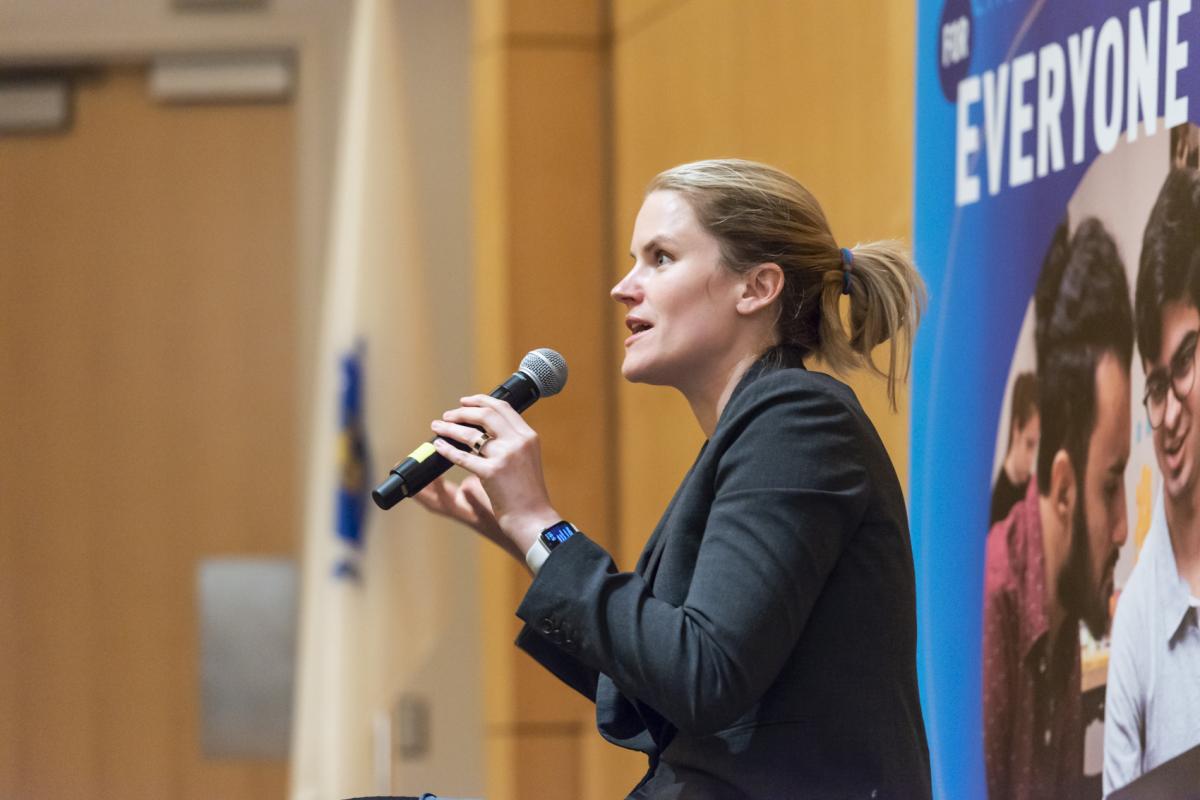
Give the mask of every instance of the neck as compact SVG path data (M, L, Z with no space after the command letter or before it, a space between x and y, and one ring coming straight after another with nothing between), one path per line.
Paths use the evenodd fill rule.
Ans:
M1039 495L1038 502L1042 536L1043 559L1045 588L1044 599L1050 630L1050 641L1052 648L1057 640L1067 619L1066 611L1058 597L1058 577L1065 564L1069 547L1069 528L1060 524L1050 498Z
M1165 497L1164 507L1168 532L1179 576L1189 584L1192 594L1200 598L1200 519L1190 494L1185 498L1175 501Z
M687 387L680 387L707 439L711 438L721 414L734 389L749 367L758 359L759 355L751 352L714 370L707 379Z

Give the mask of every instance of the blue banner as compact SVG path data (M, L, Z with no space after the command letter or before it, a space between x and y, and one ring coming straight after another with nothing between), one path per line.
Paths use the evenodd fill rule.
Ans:
M1101 797L1105 759L1105 696L1111 653L1111 612L1134 572L1164 491L1159 458L1172 458L1170 439L1158 453L1147 405L1145 355L1136 347L1133 310L1144 241L1170 173L1196 167L1196 120L1200 113L1200 12L1185 1L918 0L914 251L930 289L931 303L917 340L913 369L911 510L919 589L919 665L937 797L1031 797ZM1125 517L1110 524L1111 544L1083 541L1083 529L1099 531L1098 513L1089 512L1085 469L1102 454L1098 440L1109 402L1126 404L1127 443L1112 448L1112 503ZM1043 401L1039 432L1062 443L1049 449L1029 423L1040 412L1020 381L1046 392L1069 384L1069 368L1045 374L1060 344L1095 334L1099 343L1084 349L1095 385L1064 405ZM1118 263L1124 269L1123 296L1101 296L1102 278L1070 283L1085 259ZM1051 469L1062 463L1062 490L1079 490L1061 532L1045 521L1052 510ZM1129 342L1125 382L1104 383L1105 337ZM1056 334L1057 327L1106 304L1104 330ZM993 520L992 507L1004 490L1014 494L1014 509ZM1092 417L1074 451L1071 414ZM985 596L989 591L998 633L985 635ZM1119 785L1139 776L1119 771L1110 745L1108 769ZM986 708L988 691L1005 700L1005 711ZM1022 462L1018 449L1025 433L1033 449ZM1154 758L1141 754L1139 773L1152 771ZM1034 290L1047 297L1041 317ZM1124 360L1115 344L1113 364Z

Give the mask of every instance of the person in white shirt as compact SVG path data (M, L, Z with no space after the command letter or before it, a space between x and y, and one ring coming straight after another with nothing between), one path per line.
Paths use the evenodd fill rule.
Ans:
M1144 403L1163 484L1149 532L1116 611L1106 693L1103 782L1105 796L1172 758L1200 744L1200 541L1200 389L1196 386L1196 352L1200 329L1200 172L1175 168L1166 179L1146 227L1137 280L1135 306L1138 349L1146 375Z

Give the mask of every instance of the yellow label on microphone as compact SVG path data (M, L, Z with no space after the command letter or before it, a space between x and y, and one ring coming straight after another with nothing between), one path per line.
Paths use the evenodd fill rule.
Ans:
M412 452L408 457L418 462L422 462L432 454L436 453L436 449L432 443L426 442L421 445Z

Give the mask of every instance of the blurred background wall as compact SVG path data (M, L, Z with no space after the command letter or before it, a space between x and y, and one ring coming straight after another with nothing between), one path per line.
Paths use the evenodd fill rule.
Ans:
M205 557L256 554L302 559L303 477L310 469L319 339L353 2L272 0L247 10L183 11L167 0L8 2L0 5L0 67L11 71L70 66L77 104L70 132L0 138L0 797L283 797L289 792L286 760L206 757L200 749L199 627L194 572ZM606 292L628 267L628 236L646 183L657 171L686 160L733 155L770 162L798 176L821 200L837 237L845 242L909 235L912 205L914 7L911 1L560 0L388 1L397 6L395 39L416 167L405 173L406 227L418 241L397 268L417 270L407 284L439 312L421 340L447 364L415 405L399 379L388 379L395 410L418 424L463 392L494 386L531 347L555 346L572 366L564 395L533 409L555 503L628 569L703 439L685 404L670 391L620 382L622 316ZM390 593L397 635L371 669L403 675L377 692L377 717L389 721L382 777L377 753L363 759L345 793L440 791L500 798L620 797L644 772L644 759L606 745L594 731L591 708L513 648L515 609L529 580L523 568L465 534L431 527L437 548L419 553L385 544L413 534L420 510L401 506L375 528L375 573L402 575L409 593ZM157 55L243 51L283 52L295 61L294 90L275 102L161 105L146 96L147 73ZM907 406L892 414L880 382L856 375L851 380L907 480ZM428 702L428 747L401 753L401 696ZM407 452L389 438L371 463L379 471ZM417 664L404 660L406 641L428 643L437 656ZM412 608L412 593L448 598L441 612Z
M283 760L206 760L200 749L197 565L209 555L295 555L300 517L296 479L303 459L303 416L312 306L324 245L298 217L299 209L313 216L328 181L327 159L299 162L298 151L327 148L332 129L319 111L334 88L340 13L326 3L282 3L257 15L180 15L164 2L8 2L0 6L0 58L7 73L46 70L68 76L74 92L72 123L63 132L0 137L0 530L0 797L282 796L288 775ZM247 48L302 51L301 68L314 72L295 102L167 106L149 98L149 59L160 54Z

